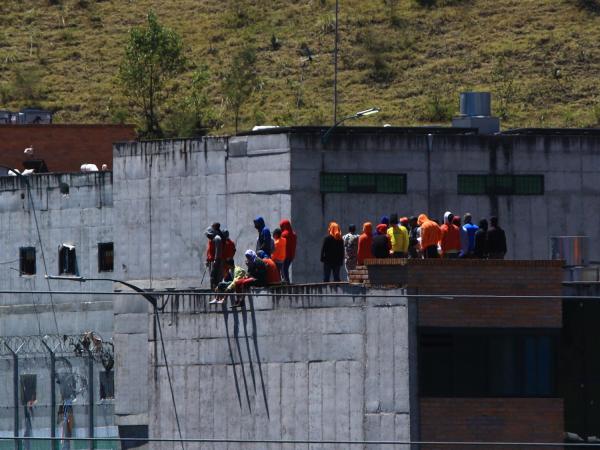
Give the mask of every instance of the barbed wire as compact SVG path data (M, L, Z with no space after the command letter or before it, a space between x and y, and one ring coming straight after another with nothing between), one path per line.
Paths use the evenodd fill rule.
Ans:
M79 335L49 335L41 336L37 335L0 337L0 358L12 358L14 351L18 356L25 357L49 357L51 352L58 356L72 356L86 358L91 357L94 361L103 365L107 371L113 368L114 362L114 346L112 340L105 340L99 334L90 331Z

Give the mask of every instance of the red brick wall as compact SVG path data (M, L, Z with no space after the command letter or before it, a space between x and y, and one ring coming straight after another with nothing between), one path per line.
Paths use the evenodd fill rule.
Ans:
M425 398L420 400L420 421L421 439L428 441L471 441L553 442L559 443L563 441L563 400L554 398ZM426 446L427 449L454 450L462 447L434 446ZM528 449L525 445L519 449Z
M352 281L375 285L396 285L405 286L409 294L444 294L452 297L442 299L420 298L418 302L419 325L437 327L562 327L562 306L560 298L543 300L498 298L494 299L456 297L461 294L506 295L544 295L561 296L562 276L562 261L473 260L433 260L367 260L367 266L359 268L352 273Z
M137 139L133 125L68 125L0 125L0 164L22 170L22 163L27 157L23 153L24 149L33 145L35 159L44 159L50 172L78 172L82 163L95 163L100 170L102 164L106 164L112 169L112 143L120 141L129 141Z

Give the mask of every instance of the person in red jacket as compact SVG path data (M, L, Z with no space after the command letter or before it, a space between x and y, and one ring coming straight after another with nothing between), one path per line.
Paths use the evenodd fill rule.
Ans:
M461 249L460 234L458 226L454 225L453 222L454 215L448 210L444 215L444 223L441 227L441 237L440 241L441 253L443 258L453 259L458 258Z
M282 231L281 237L285 240L286 245L285 254L285 258L282 271L283 279L286 283L290 283L289 269L295 258L297 242L297 234L293 231L291 223L289 219L283 219L280 223L280 228Z
M373 231L371 222L367 222L363 224L363 232L359 237L358 246L357 261L357 265L364 265L364 260L367 259L373 258L372 251L372 247Z

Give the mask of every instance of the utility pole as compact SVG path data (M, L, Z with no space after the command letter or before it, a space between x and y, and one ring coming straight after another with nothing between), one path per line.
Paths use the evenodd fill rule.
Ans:
M336 0L335 7L335 30L334 53L334 96L333 101L334 105L333 118L333 123L336 124L337 122L337 106L338 100L337 83L338 61L338 42L339 38L338 31L339 2L339 0Z

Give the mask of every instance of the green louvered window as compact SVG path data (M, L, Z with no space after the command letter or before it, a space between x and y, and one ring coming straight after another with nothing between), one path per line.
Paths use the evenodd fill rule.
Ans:
M377 193L406 194L406 174L384 174L362 173L321 173L320 180L320 189L322 193Z
M459 195L544 195L544 175L458 175L457 188Z

